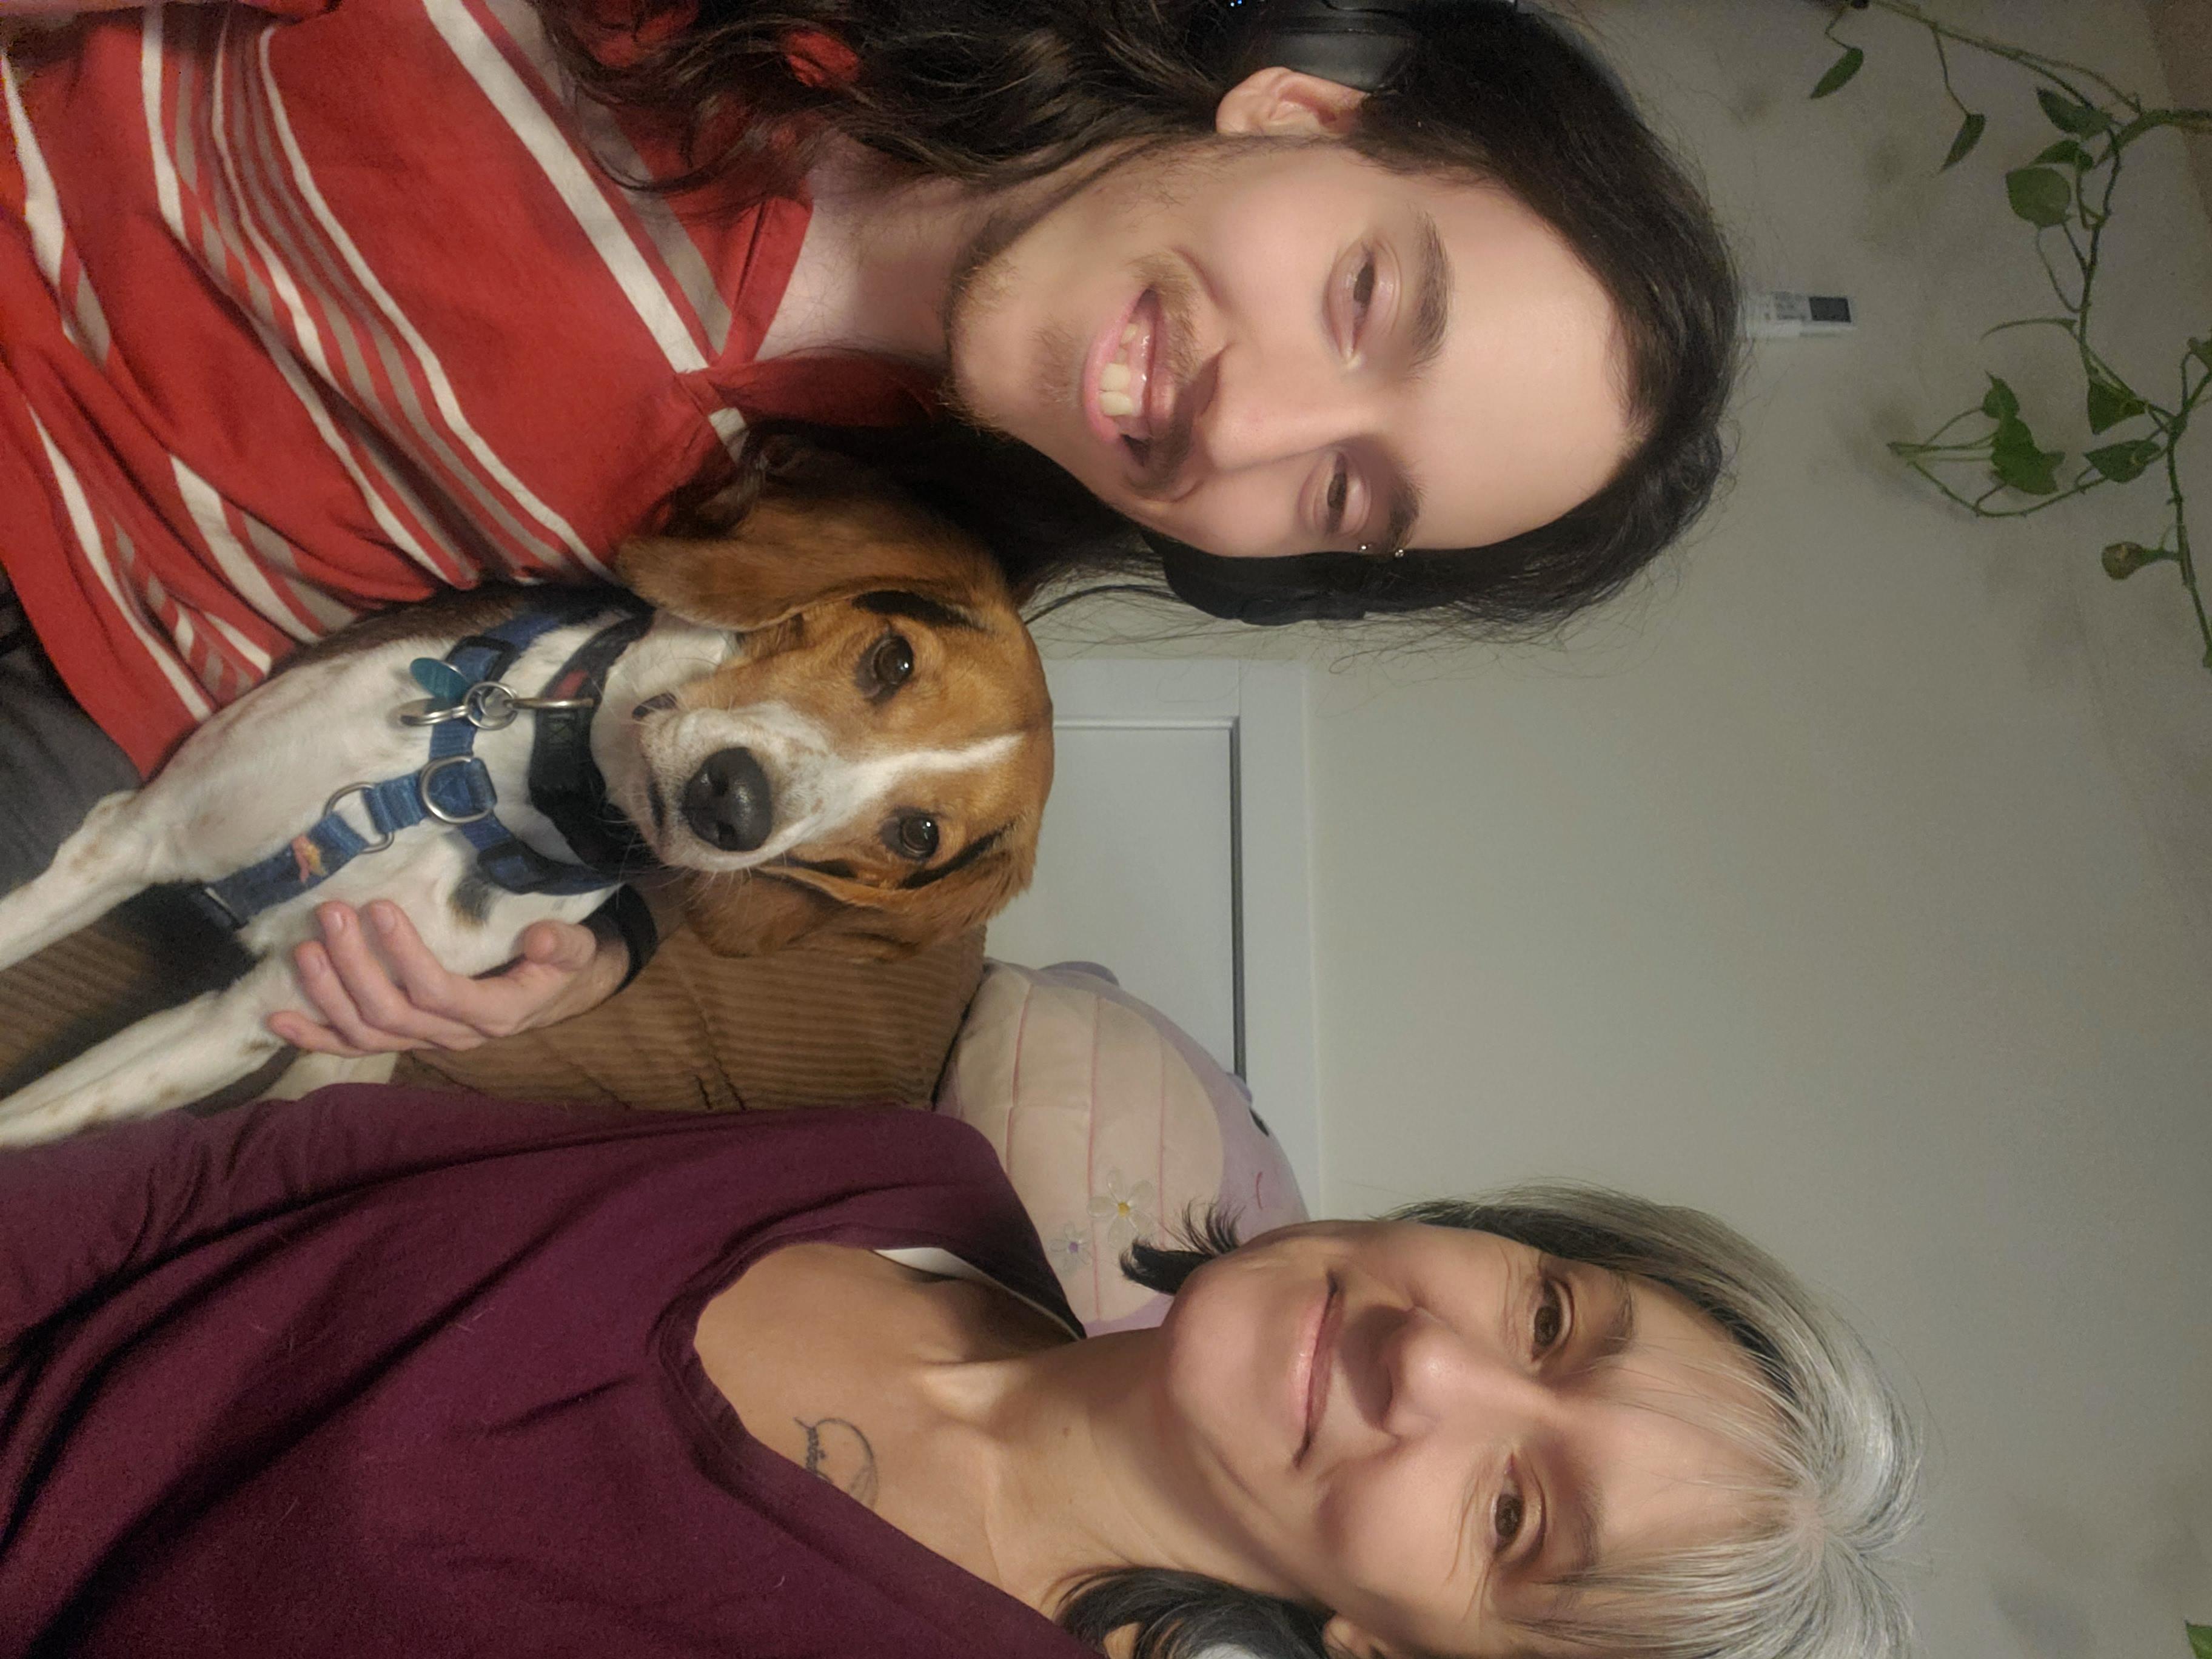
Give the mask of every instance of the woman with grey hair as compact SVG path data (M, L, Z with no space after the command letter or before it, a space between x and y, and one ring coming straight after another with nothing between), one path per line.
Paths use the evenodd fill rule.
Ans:
M1218 1223L1186 1248L1140 1248L1129 1269L1175 1295L1160 1328L1085 1338L986 1142L957 1121L902 1111L592 1116L402 1090L351 1088L204 1120L177 1115L0 1160L0 1655L535 1654L1188 1659L1224 1644L1262 1659L1591 1652L1741 1659L1884 1659L1905 1637L1890 1562L1912 1508L1912 1432L1862 1345L1780 1267L1710 1217L1610 1194L1564 1188L1281 1230L1241 1244Z

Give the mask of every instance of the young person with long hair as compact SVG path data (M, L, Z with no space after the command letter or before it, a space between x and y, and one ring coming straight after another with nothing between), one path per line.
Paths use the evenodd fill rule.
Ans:
M270 0L88 13L7 41L0 185L0 556L22 612L0 744L8 882L35 871L57 834L297 647L368 610L488 580L603 576L616 544L727 477L747 429L787 425L852 442L984 532L1029 593L1093 573L1150 573L1196 605L1250 621L1403 613L1506 635L1541 629L1615 592L1702 509L1720 468L1719 421L1735 360L1734 283L1707 205L1604 67L1559 23L1504 0ZM555 954L589 959L573 931Z
M1419 1206L1392 1220L1294 1226L1237 1245L1222 1218L1188 1248L1139 1248L1134 1272L1175 1298L1161 1328L1085 1339L988 1144L955 1120L904 1111L595 1116L403 1091L350 1088L202 1120L177 1115L0 1158L0 1656L739 1655L753 1659L1077 1659L1102 1650L1145 1659L1389 1659L1632 1653L1658 1659L1902 1659L1905 1632L1894 1559L1914 1506L1913 1430L1857 1339L1765 1254L1700 1213L1578 1188Z

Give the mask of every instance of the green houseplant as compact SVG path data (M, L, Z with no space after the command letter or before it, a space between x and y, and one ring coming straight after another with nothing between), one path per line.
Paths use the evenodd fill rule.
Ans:
M2149 479L2165 489L2165 528L2155 543L2115 539L2102 549L2103 568L2117 580L2153 566L2172 566L2194 617L2212 670L2212 628L2201 586L2181 464L2194 420L2212 392L2212 325L2176 346L2173 370L2156 381L2123 375L2101 349L2100 277L2122 179L2136 146L2172 131L2212 132L2212 110L2155 106L2090 68L1948 25L1912 0L1831 0L1825 36L1843 50L1810 92L1818 100L1842 91L1867 64L1867 50L1838 32L1856 11L1887 13L1923 33L1938 60L1944 91L1960 119L1940 167L1952 169L1978 151L1988 125L1986 114L1968 106L1952 82L1952 54L1969 51L2016 66L2054 135L2045 147L2002 173L2009 210L2032 230L2033 252L2043 266L2055 304L2048 312L1997 323L1984 337L2015 328L2050 331L2078 368L2083 410L2096 443L2077 456L2044 445L2014 388L1993 374L1974 402L1918 441L1891 442L1890 451L1950 501L1983 520L2024 517L2083 495Z

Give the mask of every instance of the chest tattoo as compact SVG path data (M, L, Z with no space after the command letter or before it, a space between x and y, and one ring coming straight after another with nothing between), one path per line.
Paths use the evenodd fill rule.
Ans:
M840 1417L829 1417L813 1421L793 1418L805 1436L805 1468L810 1472L872 1509L878 1492L878 1479L875 1455L867 1437L853 1422Z

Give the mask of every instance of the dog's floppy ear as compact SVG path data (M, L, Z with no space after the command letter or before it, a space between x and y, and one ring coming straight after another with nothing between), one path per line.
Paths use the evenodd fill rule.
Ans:
M846 906L807 939L807 945L848 954L894 961L984 924L1029 886L1034 870L1036 843L1034 833L1002 837L987 853L938 881L919 888L864 889L866 899ZM832 889L842 890L847 884L831 883Z
M1034 834L992 850L939 882L915 888L880 888L818 875L748 873L738 878L696 878L689 902L689 922L711 950L726 956L763 956L794 945L863 959L897 960L984 923L1028 885L1034 870Z
M718 955L738 957L769 956L821 927L842 907L836 901L799 883L756 872L732 875L694 874L690 880L685 900L686 921L694 932Z
M622 580L651 604L704 625L747 632L769 627L805 608L840 595L884 588L918 592L956 607L975 604L1005 586L996 565L979 545L949 525L880 491L833 495L770 485L727 536L711 539L656 537L633 538L619 550L617 566Z

